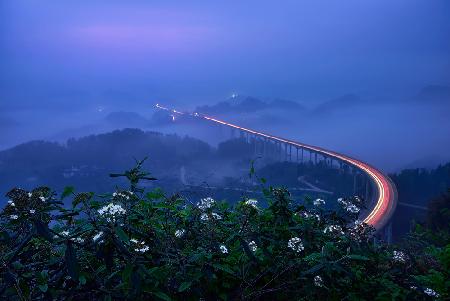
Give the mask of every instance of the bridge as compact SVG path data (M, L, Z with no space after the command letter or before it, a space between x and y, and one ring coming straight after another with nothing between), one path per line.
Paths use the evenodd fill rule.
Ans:
M193 113L185 113L156 104L157 109L169 111L173 119L177 115L188 115L210 122L214 124L224 126L239 131L242 136L246 135L248 140L254 139L256 148L256 142L258 137L262 142L263 153L268 149L267 144L272 143L278 149L284 151L286 159L292 159L292 152L293 148L297 157L297 161L301 160L303 162L304 157L309 155L310 161L314 157L316 164L319 156L324 162L332 166L337 162L341 168L348 166L366 175L371 182L371 186L375 188L370 197L368 194L368 185L366 185L366 197L371 209L366 212L361 212L361 217L365 223L373 226L378 231L384 228L389 242L390 238L391 225L388 223L394 212L397 205L397 191L395 185L388 176L376 168L364 162L348 156L329 150L319 147L302 143L244 127L216 118L195 112Z

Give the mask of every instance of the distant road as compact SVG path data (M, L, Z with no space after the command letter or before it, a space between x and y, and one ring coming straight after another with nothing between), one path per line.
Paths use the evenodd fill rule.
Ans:
M373 226L378 230L384 227L394 213L397 203L397 191L395 185L390 178L374 167L368 164L348 156L331 151L318 147L290 140L236 125L222 120L198 113L193 113L189 115L232 128L245 132L272 140L308 150L345 162L355 167L368 175L375 185L376 191L373 202L374 206L364 219L364 222ZM181 115L188 114L175 110L166 108L157 104L157 108L169 111L175 114Z

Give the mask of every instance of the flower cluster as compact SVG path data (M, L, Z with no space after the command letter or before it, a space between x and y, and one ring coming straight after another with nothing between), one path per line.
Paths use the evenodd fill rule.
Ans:
M174 234L175 234L175 237L180 238L183 236L184 236L185 232L186 232L185 229L179 229L181 230L176 230Z
M146 245L144 241L139 241L136 239L130 239L130 241L134 247L134 251L136 252L143 253L147 252L150 248Z
M349 201L344 200L343 198L339 198L337 201L346 211L350 213L355 214L359 213L360 209L360 208L351 202Z
M367 232L368 228L366 228L366 224L363 222L359 220L355 220L354 225L350 230L349 233L350 236L353 240L361 243L365 237L366 238L367 238L369 233Z
M257 246L256 242L254 241L252 241L248 243L248 245L250 249L252 252L256 252L258 247Z
M314 278L314 285L318 287L323 287L323 278L322 280L321 276L317 275Z
M255 199L250 199L246 200L244 204L252 207L256 209L258 209L258 201Z
M228 252L228 250L226 246L224 245L220 245L219 250L220 248L220 250L223 254L227 254Z
M304 212L301 213L301 216L306 219L310 219L313 218L317 220L319 223L320 219L320 215L319 214L315 214L304 211Z
M115 192L112 194L113 198L119 197L128 200L130 199L130 195L131 195L135 194L131 191L126 191L128 192Z
M202 221L206 221L210 220L210 218L211 216L213 220L219 220L223 218L218 214L214 212L210 213L212 214L204 213L203 212L200 216L200 220Z
M55 235L54 238L60 238L58 237L60 236L68 238L70 236L70 232L66 230L59 232L59 236L58 235ZM84 243L85 240L83 238L79 237L71 237L70 240L78 243Z
M342 235L345 233L342 231L342 227L338 225L330 225L326 227L325 228L323 232L326 234L327 233L341 234Z
M197 207L201 210L205 210L210 208L214 205L215 201L213 198L209 197L205 198L203 198L197 203Z
M425 288L424 291L425 294L429 296L438 298L439 296L439 294L437 292L430 288Z
M325 204L325 200L318 198L317 199L313 201L313 205L316 206L326 205Z
M396 262L402 263L406 262L407 257L402 251L398 251L394 250L393 253L393 255L392 259Z
M302 241L299 237L294 237L290 239L289 238L288 244L288 248L289 248L298 253L304 250L304 247Z
M126 211L122 206L118 204L111 203L107 205L98 210L98 212L100 215L105 217L108 222L115 222L117 217L126 213Z

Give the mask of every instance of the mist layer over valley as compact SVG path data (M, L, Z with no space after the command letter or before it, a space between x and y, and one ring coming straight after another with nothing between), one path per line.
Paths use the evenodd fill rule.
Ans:
M172 101L160 102L172 108L205 114L274 135L326 148L350 155L368 162L388 172L398 171L407 167L433 167L450 159L448 149L450 149L450 122L447 117L450 111L450 86L428 86L403 101L376 99L349 94L326 101L314 106L306 105L311 102L301 102L278 99L262 99L234 94L227 100L214 104L195 107L178 104ZM221 131L205 123L174 119L153 107L158 101L139 101L128 107L128 97L123 97L113 105L78 109L69 113L51 109L47 111L7 111L0 115L0 147L4 149L30 140L41 139L63 143L69 138L109 132L121 128L137 128L171 134L187 135L198 138L214 146L230 137L230 133Z

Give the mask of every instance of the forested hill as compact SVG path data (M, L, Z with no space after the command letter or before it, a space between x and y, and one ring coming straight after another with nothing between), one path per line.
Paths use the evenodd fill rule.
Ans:
M25 188L40 185L49 185L59 188L65 185L72 185L77 186L81 189L93 189L100 190L110 188L108 180L108 173L113 172L112 168L122 170L133 163L133 158L141 159L149 155L150 159L146 161L146 167L154 173L163 176L179 165L208 159L212 153L212 148L206 143L196 139L174 135L165 135L154 132L146 132L135 129L126 129L104 134L87 136L79 139L69 139L65 145L43 141L34 141L0 152L0 189L2 196L9 189L18 185Z
M446 192L450 187L450 162L444 165L441 165L434 169L425 169L421 168L415 169L406 169L397 174L390 175L397 187L399 204L392 218L394 238L398 238L409 232L413 224L413 221L420 222L425 222L427 218L427 212L426 208L430 202Z
M419 205L424 205L432 198L446 191L450 186L450 162L444 165L440 165L434 169L425 169L421 168L413 169L406 169L397 174L390 175L390 176L397 186L399 197L399 201Z

